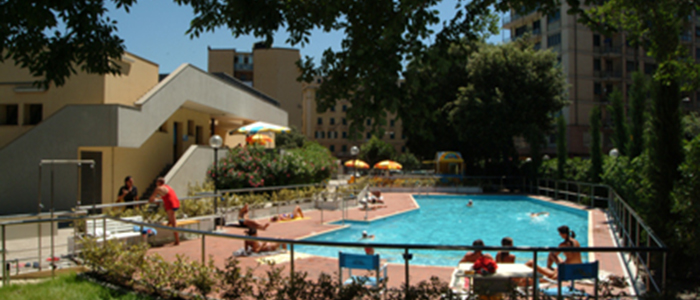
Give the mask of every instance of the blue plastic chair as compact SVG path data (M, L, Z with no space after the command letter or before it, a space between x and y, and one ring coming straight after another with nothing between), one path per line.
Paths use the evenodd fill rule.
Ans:
M387 280L387 263L380 268L380 259L379 254L372 255L354 254L339 252L339 275L341 284L350 284L354 282L357 282L376 287L381 283ZM375 277L361 276L352 276L352 269L371 270L375 271ZM343 281L343 268L348 269L349 278L345 281ZM383 272L383 276L379 275Z
M596 300L598 297L598 283L599 261L594 261L596 262L577 264L562 264L558 266L557 288L551 288L543 291L543 294L560 299L563 297L586 297L590 296L581 290L575 290L575 280L593 278L595 282L594 287L594 296ZM568 287L562 288L562 281L566 281L571 280L571 285Z

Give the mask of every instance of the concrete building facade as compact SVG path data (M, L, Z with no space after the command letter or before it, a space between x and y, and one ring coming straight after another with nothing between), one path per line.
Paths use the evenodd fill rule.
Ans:
M628 92L632 83L632 73L638 70L651 75L656 70L656 63L643 49L630 46L624 32L608 36L596 33L576 21L575 17L566 13L569 7L564 3L554 15L543 15L538 12L518 12L513 10L503 19L503 28L510 30L510 41L529 33L536 49L550 49L558 54L563 69L569 86L568 92L570 103L562 112L566 120L568 149L570 155L588 155L590 146L589 115L594 106L601 106L603 113L603 147L606 151L611 148L612 120L607 107L609 105L608 96L615 89L619 89L622 93L626 104ZM695 16L687 19L683 33L679 38L696 60L700 58L700 21ZM683 102L684 108L690 110L698 110L700 92L687 95ZM555 152L555 139L552 135L549 140L549 147L546 152ZM525 146L520 142L521 151Z
M279 107L278 102L235 79L208 73L186 63L167 76L158 76L158 65L127 52L118 63L122 68L122 75L96 75L80 73L71 77L64 86L41 89L31 86L35 79L26 71L7 61L0 66L0 163L0 214L29 214L38 212L38 198L37 185L42 187L41 199L45 210L49 209L52 172L55 210L67 210L74 207L79 200L81 204L114 202L126 176L131 175L142 194L159 175L176 163L191 146L207 145L209 137L215 132L223 136L227 145L236 143L224 133L255 121L262 121L287 126L287 113ZM94 170L72 166L45 166L39 183L38 165L41 159L92 159L97 163ZM201 182L207 174L192 174Z

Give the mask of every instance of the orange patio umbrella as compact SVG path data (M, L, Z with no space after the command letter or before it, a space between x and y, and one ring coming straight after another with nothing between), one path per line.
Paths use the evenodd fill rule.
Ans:
M386 160L378 162L374 166L374 168L378 169L391 170L398 170L402 169L402 165L397 162L390 160Z
M256 143L259 144L264 144L273 141L271 137L263 134L256 134L246 138L246 141L250 144Z
M368 169L369 167L369 165L365 162L361 160L349 160L344 163L344 166L349 167L354 167L360 169Z

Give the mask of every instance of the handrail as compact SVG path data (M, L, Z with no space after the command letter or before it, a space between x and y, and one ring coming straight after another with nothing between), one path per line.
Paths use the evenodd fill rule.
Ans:
M251 188L231 189L225 190L217 190L219 194L220 193L231 193L250 192L267 191L271 190L284 189L294 188L307 187L325 186L325 183L316 183L314 184L302 184L298 185L276 186L267 187Z
M640 226L649 233L649 237L651 237L655 242L661 246L666 247L665 243L659 239L651 228L643 222L643 220L637 213L629 204L624 201L620 201L620 202L639 223ZM623 198L615 191L611 189L613 195L621 200L623 200Z

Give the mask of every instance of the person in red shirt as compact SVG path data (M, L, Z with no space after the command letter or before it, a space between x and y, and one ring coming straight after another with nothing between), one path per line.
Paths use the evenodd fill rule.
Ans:
M171 187L165 184L165 180L163 177L159 177L156 181L156 188L149 200L150 203L154 202L158 197L162 199L164 208L167 214L168 221L168 225L173 227L177 227L177 221L175 216L175 212L179 209L180 205L179 201L175 192ZM174 232L175 241L174 245L179 245L179 235L177 231Z

